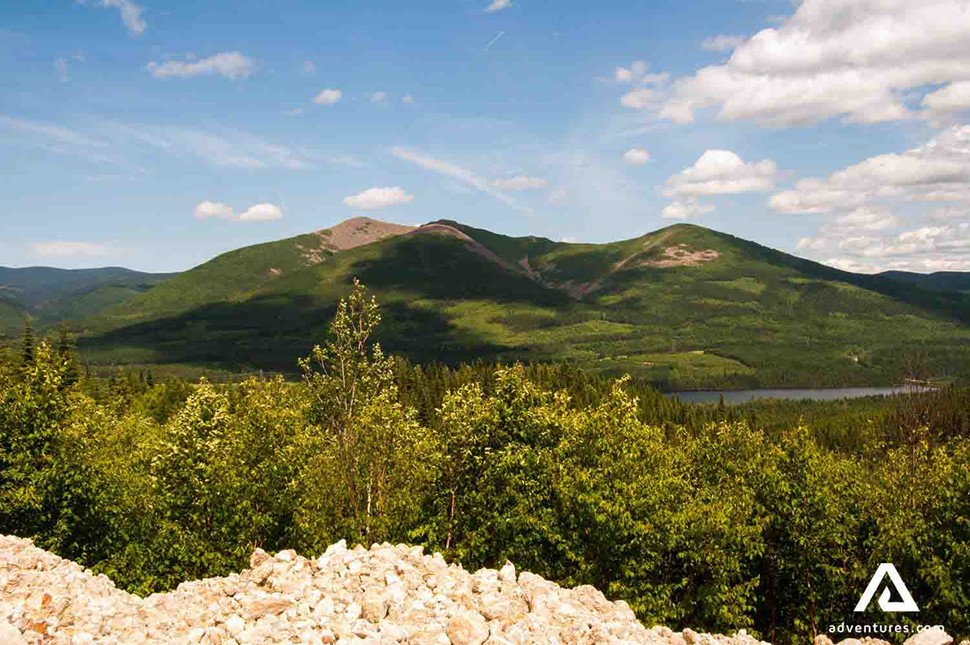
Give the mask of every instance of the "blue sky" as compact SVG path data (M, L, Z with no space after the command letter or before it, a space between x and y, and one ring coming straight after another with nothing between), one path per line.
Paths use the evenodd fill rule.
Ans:
M186 2L146 0L24 0L0 5L0 265L123 266L152 271L183 270L232 248L315 230L359 214L412 225L446 217L507 234L598 242L633 237L678 221L690 221L854 271L970 269L970 52L970 0L804 0L712 0L671 2L489 0L310 2Z

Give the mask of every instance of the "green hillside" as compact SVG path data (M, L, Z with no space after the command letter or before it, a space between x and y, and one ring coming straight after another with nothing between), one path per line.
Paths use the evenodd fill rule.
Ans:
M232 369L293 370L294 360L322 338L336 302L356 275L380 298L385 320L382 341L387 348L419 361L518 360L567 360L606 373L634 372L664 385L682 387L772 385L854 385L891 383L915 368L937 377L967 378L970 364L970 299L965 294L928 290L884 277L849 274L698 226L676 225L638 238L607 244L568 244L535 237L513 238L443 220L412 231L402 230L375 236L376 242L337 245L323 232L234 251L179 276L155 289L89 320L82 344L90 357L106 362L195 364ZM381 223L357 220L340 226L341 235Z
M959 291L970 294L970 273L950 271L923 274L900 271L889 271L880 274L882 277L915 285L928 289L940 291Z
M25 317L29 315L39 327L66 321L75 321L96 314L141 294L175 274L151 274L114 267L91 269L69 270L45 267L9 268L0 266L0 335L18 335L22 330Z

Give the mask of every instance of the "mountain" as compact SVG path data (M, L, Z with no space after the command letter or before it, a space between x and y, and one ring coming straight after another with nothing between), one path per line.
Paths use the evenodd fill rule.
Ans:
M923 288L939 291L958 291L970 294L970 272L956 272L952 271L923 274L900 271L889 271L879 274L883 277L919 286Z
M414 229L359 217L323 231L237 250L217 258L86 320L82 346L96 361L195 364L235 370L266 369L293 371L296 359L324 337L336 303L356 276L379 297L384 317L380 339L387 349L418 361L519 360L567 360L607 373L632 372L671 386L836 385L889 383L906 370L928 370L937 376L970 377L970 296L956 292L931 290L890 278L847 273L699 226L680 224L633 239L604 244L571 244L538 237L509 237L444 219Z
M98 313L145 292L175 274L149 274L116 267L92 269L70 270L45 267L12 268L0 267L0 335L17 334L22 330L25 318L30 315L40 327L65 320L79 320Z

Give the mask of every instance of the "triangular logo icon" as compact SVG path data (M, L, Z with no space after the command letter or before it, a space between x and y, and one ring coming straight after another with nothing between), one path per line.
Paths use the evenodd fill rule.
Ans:
M888 576L890 584L894 587L901 600L892 602L889 586L884 588L878 599L878 607L885 612L918 612L919 608L895 567L892 563L881 563L872 578L855 608L855 612L864 612L868 607L884 579Z

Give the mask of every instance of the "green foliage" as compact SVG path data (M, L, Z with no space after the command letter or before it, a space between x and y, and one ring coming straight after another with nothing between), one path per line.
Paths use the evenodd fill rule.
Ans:
M102 378L71 371L77 361L67 335L54 347L42 339L26 362L16 349L0 355L0 533L15 533L111 576L120 586L142 594L172 588L181 580L238 571L256 546L270 551L296 547L309 555L342 538L355 542L406 541L437 549L469 568L503 565L506 560L566 585L591 584L629 602L643 622L727 632L745 628L778 644L802 642L837 622L859 623L852 609L879 562L894 562L920 604L919 622L944 624L957 637L970 636L970 424L970 390L953 387L911 396L843 402L755 402L740 406L690 405L665 397L638 378L605 379L567 364L418 366L385 355L375 340L381 316L375 300L357 283L336 309L328 340L300 362L301 381L254 377L240 383L186 382L127 369ZM865 620L883 619L874 606Z
M13 268L0 267L0 336L20 333L25 317L34 317L40 328L45 329L67 320L75 322L133 298L169 278L172 274L149 274L118 268L68 270L45 267Z
M668 390L716 387L885 385L899 382L911 354L925 354L932 377L970 379L970 297L958 291L933 291L889 278L847 273L696 226L678 225L630 240L604 244L568 244L535 237L511 238L445 220L453 235L431 233L403 235L332 254L318 235L309 235L233 251L172 279L140 297L91 318L81 347L98 363L167 363L249 371L260 369L294 372L295 357L306 355L357 275L384 303L384 324L378 334L385 349L421 363L436 361L455 366L463 362L568 361L611 377L631 373ZM667 250L681 248L713 258L708 262L668 266Z
M310 401L305 429L300 447L305 465L296 486L301 490L296 513L296 528L300 543L317 550L344 536L367 543L404 537L405 528L416 520L423 489L435 460L427 432L416 420L416 412L400 403L393 377L393 361L383 355L379 345L369 346L370 337L380 321L376 300L367 296L364 288L356 280L351 295L340 303L331 328L332 339L324 346L315 346L310 356L299 362Z

